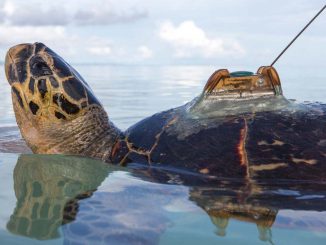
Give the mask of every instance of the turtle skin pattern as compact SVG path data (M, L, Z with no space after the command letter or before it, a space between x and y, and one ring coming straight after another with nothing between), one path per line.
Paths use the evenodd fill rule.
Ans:
M17 81L12 86L12 90L16 97L20 106L26 110L30 110L37 117L42 118L45 114L54 115L53 120L63 120L75 118L82 113L82 109L93 104L100 104L93 94L89 86L77 71L68 66L63 59L42 43L35 43L34 45L24 46L15 56L20 57L20 61L15 64L15 70L12 64L8 67L7 75L9 81ZM23 93L19 92L23 89Z
M113 160L124 164L128 162L136 162L182 169L202 174L223 177L245 177L251 179L289 179L326 180L325 162L326 146L326 130L325 105L319 104L306 104L295 110L287 110L253 113L247 113L240 115L200 120L190 118L181 112L185 108L179 108L156 114L144 120L127 130L125 138L119 141Z

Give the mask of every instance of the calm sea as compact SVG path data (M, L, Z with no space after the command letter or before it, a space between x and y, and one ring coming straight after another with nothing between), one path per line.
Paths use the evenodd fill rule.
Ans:
M143 118L151 115L157 112L184 104L199 94L202 90L208 78L214 71L221 67L207 66L134 66L90 65L75 65L74 67L78 70L90 85L98 98L102 103L109 114L110 119L118 126L122 129L124 129ZM283 91L287 98L302 101L317 101L326 102L326 73L320 73L314 74L314 70L306 70L295 67L295 68L280 69L279 71L283 86ZM10 93L10 88L6 81L4 72L0 72L0 86L2 97L0 107L0 126L9 125L15 125L15 120L12 109ZM229 68L230 71L242 68Z

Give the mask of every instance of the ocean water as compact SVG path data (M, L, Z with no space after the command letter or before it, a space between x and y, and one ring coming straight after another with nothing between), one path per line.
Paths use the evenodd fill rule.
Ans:
M90 85L96 95L107 111L111 120L121 129L125 129L143 118L151 115L157 112L181 105L189 101L196 96L200 94L208 78L214 71L221 67L207 66L130 66L108 65L73 65L81 74ZM279 68L278 70L282 83L283 91L287 98L302 101L315 101L326 102L326 74L322 72L315 73L316 69L304 69L300 67ZM10 92L10 86L7 84L4 73L0 71L0 88L2 96L0 107L0 126L16 126L12 107ZM239 67L230 67L229 71L242 70L245 68Z
M107 165L91 159L63 156L47 156L28 154L22 146L11 105L10 88L5 79L4 74L0 71L0 86L2 98L0 105L0 217L0 244L251 244L326 244L326 183L315 182L311 183L257 183L253 185L237 179L209 180L197 179L184 173L155 169L147 169L134 164L127 168L121 168ZM212 66L124 66L102 65L78 65L74 67L82 74L106 109L111 120L121 129L125 129L139 120L156 112L180 105L187 102L200 93L207 79L216 68ZM307 70L288 68L279 70L285 96L300 101L317 101L326 102L326 75Z

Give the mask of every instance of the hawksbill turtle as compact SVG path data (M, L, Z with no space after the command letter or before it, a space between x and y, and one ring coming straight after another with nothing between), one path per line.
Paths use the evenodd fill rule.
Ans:
M10 48L6 56L5 67L6 76L12 89L12 99L17 122L24 140L34 153L79 155L99 159L111 163L123 165L134 162L183 170L206 176L229 177L243 177L249 179L289 179L326 180L325 162L326 158L326 106L318 103L304 104L294 103L283 96L280 79L275 69L269 66L260 67L256 74L245 72L230 72L226 69L218 70L211 75L201 94L185 105L165 111L144 119L123 132L110 121L107 114L87 83L78 72L56 53L42 43L22 44Z

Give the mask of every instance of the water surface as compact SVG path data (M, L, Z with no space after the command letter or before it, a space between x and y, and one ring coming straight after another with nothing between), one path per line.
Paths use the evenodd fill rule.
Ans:
M180 173L157 169L142 168L134 164L129 169L106 165L101 162L85 158L61 156L0 154L0 176L2 183L0 190L1 207L0 214L0 234L1 244L177 244L197 244L203 242L207 244L266 244L324 244L326 238L325 183L295 183L291 182L275 183L248 183L238 179L211 180L189 176L185 173Z
M143 118L151 115L157 112L181 105L189 101L196 96L200 94L209 76L220 67L208 66L123 66L101 65L76 65L75 67L90 85L96 95L108 112L111 120L123 130ZM314 70L295 68L283 68L279 70L284 93L288 99L295 99L299 101L315 101L326 102L326 75L322 73L314 74ZM0 126L12 125L16 125L11 103L10 88L6 81L4 73L0 72L0 86L2 97L0 105ZM231 71L244 68L234 67L228 68Z

